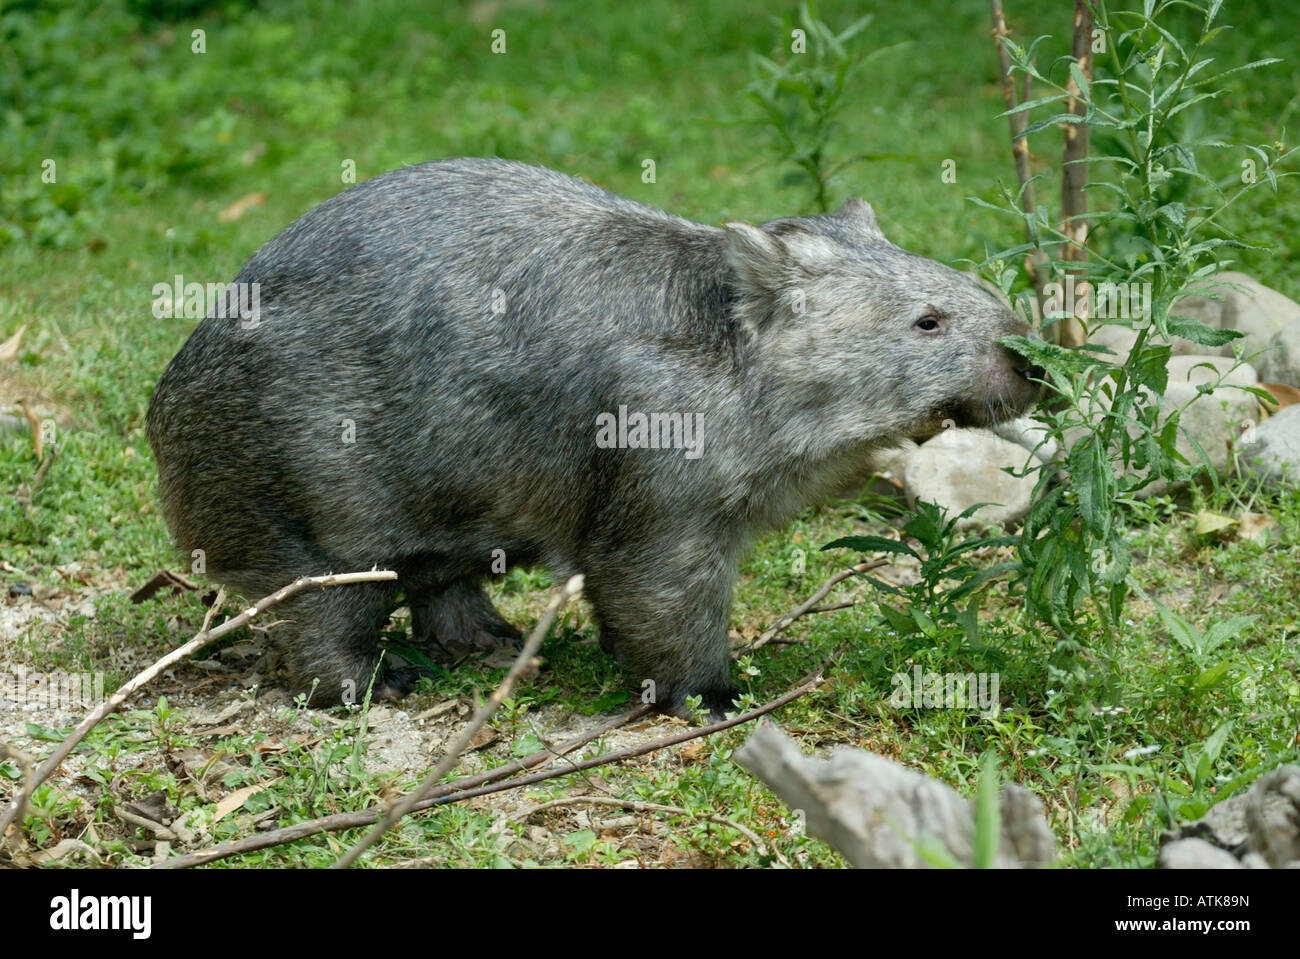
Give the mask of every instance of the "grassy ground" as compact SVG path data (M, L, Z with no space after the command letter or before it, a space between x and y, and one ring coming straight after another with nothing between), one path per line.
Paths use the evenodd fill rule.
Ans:
M550 165L664 209L711 223L805 212L809 198L761 161L769 141L746 124L747 54L772 54L784 35L768 16L791 13L788 6L718 2L609 5L480 2L438 14L389 0L357 4L288 1L148 22L120 4L58 6L40 16L6 8L0 79L0 340L27 326L16 361L0 366L0 402L20 398L58 425L58 458L34 496L21 495L35 468L30 434L0 424L0 551L5 585L24 582L62 613L54 625L14 627L0 637L2 663L106 672L111 685L197 628L204 611L196 597L129 603L124 594L174 560L158 513L143 415L151 388L195 321L154 319L152 287L175 276L226 281L250 253L298 215L343 187L339 174L350 161L359 180L402 164L451 155L497 155ZM1257 617L1204 661L1175 644L1141 596L1131 601L1124 635L1069 649L1022 619L1015 596L991 592L977 644L884 629L869 591L857 608L804 618L789 632L809 645L770 647L751 658L753 696L776 696L833 650L843 650L829 687L783 710L779 721L811 751L842 744L872 749L971 792L980 754L994 749L1006 775L1041 794L1070 866L1149 866L1161 827L1196 815L1273 765L1296 758L1300 494L1271 498L1231 489L1136 506L1130 517L1142 589L1197 623ZM60 780L39 795L31 826L37 843L88 835L108 863L135 861L143 834L114 820L114 807L162 789L177 808L198 811L214 839L241 833L260 815L286 820L365 805L406 777L362 762L360 718L271 709L215 738L199 731L192 719L230 692L230 683L193 670L165 684L169 700L106 722L77 763L81 781ZM835 194L867 196L894 242L949 263L1013 242L1006 226L964 198L991 197L1013 175L983 3L878 5L865 46L885 48L857 85L834 149L890 155L849 169ZM540 862L746 865L765 861L740 832L702 817L714 812L757 831L798 862L835 865L835 853L789 828L787 810L731 760L743 731L584 779L558 780L535 798L595 790L683 807L701 814L613 828L575 807L556 812L540 835L514 825L515 846L491 833L501 805L463 805L414 821L376 850L375 861L470 865ZM594 645L592 630L575 610L546 645L547 670L524 686L495 724L499 738L472 761L487 765L535 748L567 716L621 708L627 679ZM817 552L825 541L890 522L889 504L865 500L818 509L760 544L745 564L732 626L747 637L797 603L848 557ZM1234 141L1280 138L1300 94L1300 37L1286 29L1283 3L1234 16L1224 65L1273 54L1290 61L1235 88L1209 114L1190 110L1184 121ZM999 672L1000 714L891 707L891 675L914 668ZM1240 267L1300 299L1292 246L1300 214L1285 193L1237 209L1228 224L1273 249L1244 254ZM1238 515L1248 507L1281 523L1271 544L1195 535L1199 507ZM467 663L400 707L411 716L494 682L503 670ZM539 613L545 576L514 572L497 591L504 612L522 625ZM331 840L319 839L232 862L315 865L331 858ZM1013 32L1064 34L1066 16L1011 2ZM271 783L225 819L212 820L213 805L228 789ZM834 25L860 16L858 4L824 3L820 14ZM1221 661L1228 664L1219 684L1200 689L1196 679ZM251 194L262 195L234 220L219 214ZM222 762L219 788L192 770ZM490 32L505 29L507 53L492 54ZM56 160L57 183L40 181L45 158ZM957 184L941 181L941 164L956 159ZM643 159L656 160L656 182L642 182ZM193 53L193 29L203 29L206 53Z

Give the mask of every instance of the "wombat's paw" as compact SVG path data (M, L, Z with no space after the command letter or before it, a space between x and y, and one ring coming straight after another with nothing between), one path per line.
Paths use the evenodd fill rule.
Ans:
M409 666L387 669L376 682L372 696L372 701L396 701L403 698L414 690L420 678L433 675L433 671L423 666Z
M698 716L687 707L687 695L700 697L700 707L704 714L704 721L710 723L724 720L726 712L735 710L734 700L739 697L740 691L733 683L696 692L671 695L669 699L658 706L662 712L688 720L695 720Z

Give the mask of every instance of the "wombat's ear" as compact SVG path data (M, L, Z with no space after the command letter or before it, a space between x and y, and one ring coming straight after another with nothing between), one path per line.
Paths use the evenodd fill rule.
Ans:
M723 225L726 235L726 259L741 285L754 294L769 293L781 288L790 270L790 254L784 243L778 238L764 230L741 222L728 222Z
M850 197L836 213L836 217L851 221L861 229L878 235L883 238L883 233L880 228L873 208L866 201L859 197Z

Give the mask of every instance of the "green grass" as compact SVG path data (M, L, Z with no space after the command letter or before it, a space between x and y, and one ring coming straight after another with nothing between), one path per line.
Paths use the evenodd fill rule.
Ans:
M340 188L342 163L354 160L359 180L403 164L452 155L499 155L553 166L655 206L710 223L802 213L808 198L762 161L767 143L744 99L749 51L773 54L782 35L768 17L793 8L728 1L588 6L553 2L479 4L441 14L392 0L362 4L289 2L230 4L169 24L139 21L124 5L54 5L55 13L8 12L0 74L0 341L28 324L17 362L0 369L5 401L21 395L59 421L58 458L27 506L15 494L36 470L28 434L0 431L0 552L13 569L3 580L56 585L71 561L99 576L120 567L129 590L174 560L155 501L154 470L142 422L151 388L195 323L152 316L152 286L173 276L226 281L263 241ZM1017 597L993 590L977 647L881 627L871 592L857 608L801 619L789 632L810 645L768 648L753 657L755 698L777 695L832 651L843 648L829 687L782 710L781 723L811 750L842 744L869 748L974 793L981 754L993 749L1005 776L1041 794L1070 866L1149 866L1161 827L1196 814L1297 752L1300 494L1254 501L1282 524L1272 546L1195 536L1194 510L1239 511L1236 489L1144 504L1132 514L1141 588L1199 625L1241 614L1260 618L1218 651L1229 670L1220 685L1196 690L1196 666L1139 598L1130 603L1131 626L1114 644L1065 649L1021 617ZM865 48L907 44L874 60L855 87L835 149L897 155L852 167L833 185L838 196L869 198L894 242L949 263L1019 239L966 196L992 197L1014 177L984 5L921 1L876 7ZM213 806L168 759L189 749L226 750L227 789L282 777L240 815L276 806L285 822L371 803L393 785L357 763L358 716L337 727L287 707L274 727L211 742L156 705L108 720L88 740L87 776L104 784L131 769L124 787L89 804L56 785L38 795L31 836L41 845L99 822L106 862L138 862L129 832L112 828L111 804L158 791L201 820ZM723 813L810 866L840 862L828 846L792 833L788 810L730 759L744 730L719 735L686 760L674 754L604 772L603 784L617 795ZM118 592L56 636L24 636L20 654L41 668L102 669L113 683L197 628L204 611L196 596L131 604ZM744 566L732 627L759 630L813 591L848 556L819 553L820 544L883 522L873 503L843 503L810 513L759 544ZM1187 113L1231 141L1280 137L1300 94L1300 42L1281 3L1234 12L1236 63L1271 54L1289 63L1244 78L1212 114ZM417 859L437 865L612 864L634 851L573 825L559 854L503 853L490 837L493 810L463 804L407 823L372 853L374 863ZM569 610L546 644L547 670L522 686L496 725L506 743L529 744L537 711L549 706L586 712L621 708L627 677L595 646L592 628ZM998 717L889 706L890 676L916 666L949 672L999 671L1005 707ZM1300 299L1292 249L1300 214L1287 193L1236 209L1227 225L1274 249L1244 253L1239 266ZM696 819L680 822L646 861L755 866L761 861L735 831ZM494 684L504 672L470 665L444 673L402 709L414 710ZM227 865L324 865L349 841L346 834L243 857ZM506 616L523 625L537 616L546 576L514 572L496 591ZM1021 37L1067 31L1066 16L1013 2L1011 28ZM1207 777L1195 775L1201 748L1224 721L1233 723ZM219 211L259 190L267 199L234 222L218 222ZM860 4L823 3L819 14L835 26L860 16ZM216 841L248 828L233 814L211 828ZM587 781L563 778L532 794L546 799ZM57 160L58 184L39 182L44 157ZM489 52L493 28L506 29L508 53ZM190 30L206 30L206 54L190 53ZM946 158L957 160L957 184L940 181ZM645 158L656 160L656 183L640 179ZM1057 185L1049 178L1039 191L1055 207ZM1254 677L1255 701L1243 700L1245 677ZM795 572L795 549L806 551L806 571ZM1058 156L1042 155L1035 169L1055 168Z

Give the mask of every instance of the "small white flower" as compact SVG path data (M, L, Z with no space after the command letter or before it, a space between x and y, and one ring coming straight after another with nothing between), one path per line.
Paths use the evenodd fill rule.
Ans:
M1153 754L1160 751L1162 747L1158 744L1154 744L1148 746L1138 747L1128 750L1123 753L1123 758L1130 759Z

